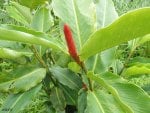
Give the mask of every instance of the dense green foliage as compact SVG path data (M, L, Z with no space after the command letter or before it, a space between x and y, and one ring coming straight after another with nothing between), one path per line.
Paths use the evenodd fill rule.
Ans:
M73 113L126 113L149 113L150 103L150 28L150 7L150 0L82 0L38 0L0 0L0 113L18 113ZM64 38L63 29L63 24L66 23L70 26L77 48L80 58L84 64L79 65L69 56ZM147 6L147 8L141 8Z

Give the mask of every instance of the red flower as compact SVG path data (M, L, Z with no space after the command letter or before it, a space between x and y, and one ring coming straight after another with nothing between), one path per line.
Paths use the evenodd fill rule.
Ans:
M64 24L64 29L65 39L67 43L68 50L71 57L80 65L81 65L81 62L77 53L77 52L74 40L72 34L70 27L66 24Z

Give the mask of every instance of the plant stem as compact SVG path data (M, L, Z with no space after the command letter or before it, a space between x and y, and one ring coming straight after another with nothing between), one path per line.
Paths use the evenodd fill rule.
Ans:
M44 68L46 68L48 74L50 78L54 85L56 85L56 83L54 79L53 79L51 75L52 75L50 71L49 70L49 69L47 65L44 61L40 56L37 50L33 44L30 48L33 52L35 56L40 63Z
M81 62L81 65L80 65L85 74L87 75L87 70L84 63L85 62ZM88 78L89 88L92 92L93 90L92 82L90 78Z

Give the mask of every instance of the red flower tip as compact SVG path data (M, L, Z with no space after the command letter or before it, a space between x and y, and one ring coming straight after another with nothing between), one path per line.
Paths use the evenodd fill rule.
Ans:
M81 64L81 62L77 53L77 52L74 40L72 34L70 27L66 24L64 24L64 30L65 38L67 45L70 56L79 64Z

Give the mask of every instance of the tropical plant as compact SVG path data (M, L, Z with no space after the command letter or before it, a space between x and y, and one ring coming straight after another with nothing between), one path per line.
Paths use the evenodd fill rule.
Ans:
M42 0L38 2L34 0L18 0L18 2L11 1L5 8L8 15L12 18L11 24L0 24L0 57L3 63L5 62L11 64L11 69L1 69L0 76L0 92L7 94L8 96L0 109L0 113L17 113L24 109L26 105L30 103L32 99L39 91L44 90L45 95L44 104L49 107L46 112L51 113L102 113L149 113L150 104L149 89L146 88L150 82L137 86L131 79L144 75L149 77L150 73L149 45L150 37L150 8L146 7L128 12L119 17L111 0L51 0L53 1ZM123 62L117 55L119 50L122 46L118 45L125 43L129 49L128 55L124 58ZM134 56L134 52L143 44L145 44L145 56L142 57Z

